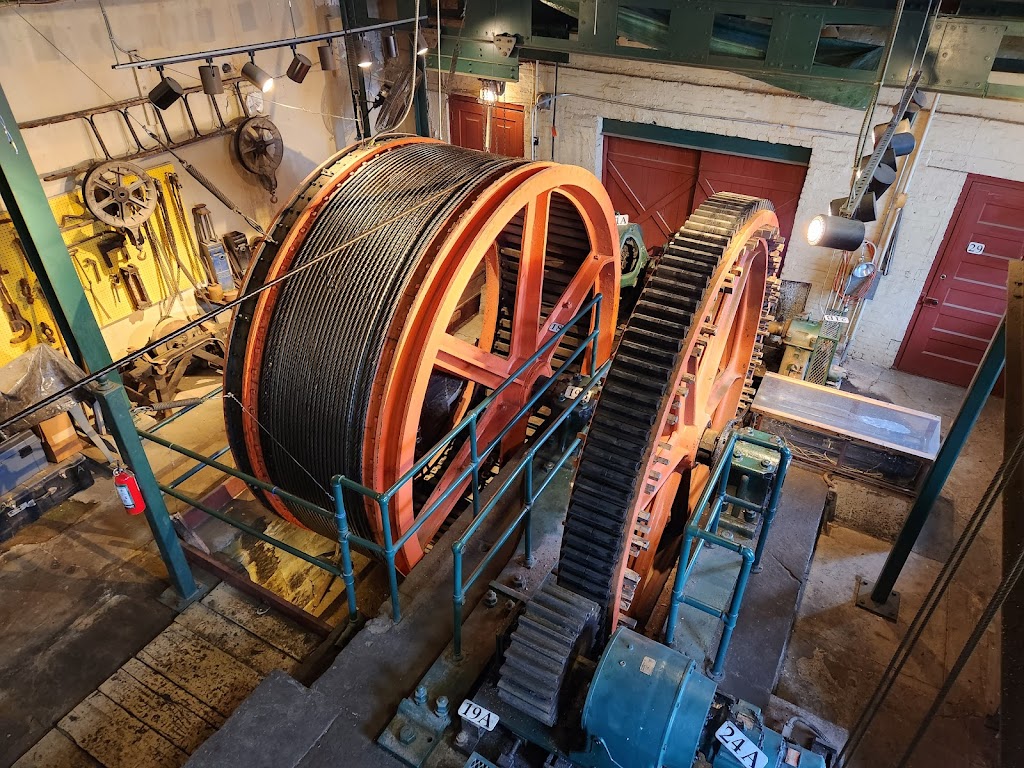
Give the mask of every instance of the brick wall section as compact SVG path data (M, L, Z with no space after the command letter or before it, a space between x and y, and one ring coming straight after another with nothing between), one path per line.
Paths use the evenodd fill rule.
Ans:
M558 68L558 100L554 154L556 161L577 164L601 175L603 119L614 119L811 148L811 158L786 261L784 278L813 284L807 310L818 319L837 267L831 251L810 247L802 237L811 218L826 209L829 201L846 193L863 113L797 96L736 74L706 70L575 55L570 65ZM874 301L867 302L849 355L886 367L893 363L968 172L1024 181L1024 117L1020 105L960 97L943 97L914 177L891 272L881 280ZM532 64L521 67L519 83L508 83L504 100L525 105L527 133L531 131L530 109L538 93L554 92L554 66L544 64L536 73ZM551 110L537 112L538 159L551 159ZM451 84L451 91L476 94L480 84L475 79L456 77ZM874 123L887 120L898 93L885 92ZM526 136L526 155L530 157L532 138ZM436 104L436 80L432 86L432 110Z

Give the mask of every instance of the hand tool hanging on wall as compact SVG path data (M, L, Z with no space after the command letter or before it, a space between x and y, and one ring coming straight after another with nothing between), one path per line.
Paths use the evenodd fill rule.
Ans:
M213 226L210 211L204 204L198 204L193 209L195 227L201 250L207 265L210 282L217 282L224 291L233 290L235 286L234 279L224 245L220 242Z
M123 239L118 234L113 234L103 239L97 244L97 248L103 260L107 270L111 270L116 269L118 264L122 259L127 263L128 260Z
M191 235L182 196L182 186L177 173L169 173L166 177L167 186L175 223L183 234L192 266L192 275L198 280L202 280L204 274L199 253L195 241Z
M101 221L125 231L133 244L139 247L142 243L141 227L154 212L157 204L155 180L139 166L125 161L113 161L95 165L85 176L82 183L82 193L84 202L89 211Z
M56 345L58 341L53 329L47 322L43 321L39 323L39 331L48 344Z
M89 278L86 269L82 266L82 262L78 258L78 249L72 246L69 251L72 261L79 275L80 280L82 284L91 296L93 304L100 313L107 319L112 319L112 317L95 292L94 285L100 281L98 265L94 259L88 258L84 260L86 265L91 267L95 277L95 280Z
M25 277L21 277L18 282L18 288L20 293L27 303L30 305L34 303L35 299L34 293L30 281Z
M10 294L4 282L0 278L0 301L2 305L13 335L9 342L13 345L20 344L27 340L31 334L32 327L21 314L20 310Z
M127 264L120 267L118 271L120 277L120 281L123 286L129 302L136 311L147 308L153 304L149 297L137 267L133 264Z
M269 118L262 116L253 116L242 122L235 134L233 144L237 160L245 170L257 176L260 183L271 195L271 202L277 202L276 190L277 186L276 172L282 163L284 150L283 139L278 128Z

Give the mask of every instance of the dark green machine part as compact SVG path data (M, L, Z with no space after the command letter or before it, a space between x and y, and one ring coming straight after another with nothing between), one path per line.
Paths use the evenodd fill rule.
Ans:
M622 264L622 271L620 283L621 288L632 288L636 286L649 261L649 254L643 240L643 235L640 227L636 222L618 226L620 248Z
M638 4L609 0L544 0L542 5L526 0L490 5L461 1L456 10L442 11L440 58L432 52L427 66L481 78L517 80L519 58L566 62L571 52L704 67L737 72L802 95L853 108L865 108L882 65L882 46L876 43L831 36L845 27L877 28L881 39L894 22L894 3L877 0L813 0L773 2L766 0L667 0ZM992 72L1024 72L1024 61L1000 55L1003 38L1024 36L1024 17L1018 4L961 2L958 15L940 14L928 30L927 1L909 0L901 18L885 85L902 86L913 61L919 38L928 42L921 89L928 91L1009 99L1024 99L1024 86L989 81ZM515 34L519 43L510 56L502 56L492 42L496 34ZM412 13L413 0L399 0L400 13Z

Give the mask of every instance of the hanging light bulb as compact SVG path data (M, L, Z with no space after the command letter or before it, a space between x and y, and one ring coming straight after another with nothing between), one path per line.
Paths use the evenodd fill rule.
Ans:
M313 65L309 58L302 54L297 53L295 46L292 46L293 58L286 71L286 76L295 83L302 83Z
M327 40L317 47L320 66L322 71L333 71L339 68L334 54L333 41Z
M148 97L151 103L162 111L167 109L183 96L183 88L177 81L172 78L165 77L163 74L163 67L157 67L157 70L161 77L160 82L150 90Z
M383 38L383 49L385 58L388 60L394 59L398 57L398 46L396 36L394 31L392 28Z
M421 38L416 41L417 49L417 56L426 56L429 50L428 44L425 38L421 36Z
M206 95L213 96L223 94L224 90L220 68L213 64L212 59L208 59L207 64L199 66L199 73L203 91Z
M250 52L250 61L244 65L241 71L242 76L255 86L265 93L273 89L274 81L271 76L254 63L254 55Z

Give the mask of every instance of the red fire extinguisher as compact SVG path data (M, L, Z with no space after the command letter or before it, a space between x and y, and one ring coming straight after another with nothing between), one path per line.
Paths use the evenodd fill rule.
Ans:
M119 467L113 471L114 484L121 501L128 513L133 515L137 515L145 511L146 505L135 475L130 469Z

